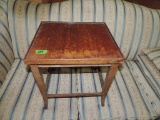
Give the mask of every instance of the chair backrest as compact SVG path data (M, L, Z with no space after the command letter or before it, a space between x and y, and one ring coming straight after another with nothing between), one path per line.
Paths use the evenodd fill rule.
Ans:
M61 3L43 4L33 3L20 0L9 0L8 5L8 10L9 26L13 43L13 47L15 58L19 58L23 59L24 56L41 21L60 21L83 22L106 22L111 32L122 52L127 60L131 60L135 58L136 55L140 53L142 49L147 48L153 47L160 46L160 11L151 9L120 0L69 0Z

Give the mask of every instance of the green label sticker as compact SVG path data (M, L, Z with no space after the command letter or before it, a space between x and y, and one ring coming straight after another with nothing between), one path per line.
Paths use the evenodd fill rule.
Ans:
M35 50L36 54L46 54L47 52L47 50Z

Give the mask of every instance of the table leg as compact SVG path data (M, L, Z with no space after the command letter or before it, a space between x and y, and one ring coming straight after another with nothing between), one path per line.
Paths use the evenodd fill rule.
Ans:
M111 85L115 75L118 68L119 64L111 64L111 65L108 70L106 76L104 83L102 87L102 92L101 101L101 105L104 106L105 100L105 98L109 89Z
M41 72L40 74L40 70L39 70L37 65L30 65L32 72L33 75L37 84L40 91L42 95L44 103L44 108L47 109L48 105L47 91L46 90L43 78Z

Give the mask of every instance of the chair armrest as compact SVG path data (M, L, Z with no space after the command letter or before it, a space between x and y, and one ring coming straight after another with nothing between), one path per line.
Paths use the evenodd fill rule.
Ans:
M14 56L12 48L12 42L9 31L8 26L9 26L8 24L8 20L7 5L4 1L0 1L0 17L1 15L0 20L0 87L1 85L5 79L6 76L14 60Z

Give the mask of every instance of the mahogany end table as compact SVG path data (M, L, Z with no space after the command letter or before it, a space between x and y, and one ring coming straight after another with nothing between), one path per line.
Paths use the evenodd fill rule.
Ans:
M47 22L43 21L40 25L27 53L24 59L24 63L30 66L33 75L35 79L43 98L44 102L44 108L48 108L48 99L51 98L76 97L80 97L101 96L101 103L103 107L104 105L105 97L110 87L116 73L118 66L124 62L124 58L122 54L114 40L106 24L101 22L97 23L91 22L78 22L74 23L70 22ZM46 88L48 83L48 79L45 85L42 75L38 67L98 67L102 66L109 66L104 83L101 77L99 77L101 82L102 92L90 93L83 93L61 94L47 94Z

